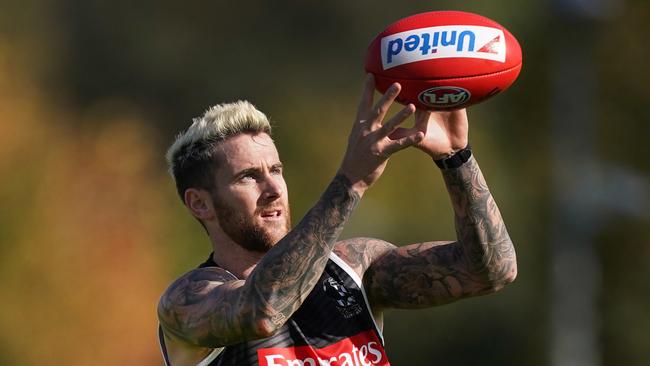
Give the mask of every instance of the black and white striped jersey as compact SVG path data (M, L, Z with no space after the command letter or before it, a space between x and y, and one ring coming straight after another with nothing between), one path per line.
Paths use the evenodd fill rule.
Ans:
M360 278L352 268L333 252L317 284L299 308L276 334L268 338L243 342L213 350L198 366L244 366L249 365L272 366L383 366L389 364L383 345L383 338L372 315ZM217 267L211 257L199 267ZM161 348L166 359L164 339L160 333Z

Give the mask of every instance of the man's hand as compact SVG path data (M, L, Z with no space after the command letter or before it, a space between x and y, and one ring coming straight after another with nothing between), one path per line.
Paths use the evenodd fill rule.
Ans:
M445 112L432 112L424 110L417 110L415 114L416 121L414 127L409 129L403 128L399 128L392 132L389 138L398 140L412 134L417 131L422 132L425 136L423 140L416 144L415 146L429 155L435 160L445 158L466 147L468 143L468 121L465 109Z
M424 137L424 131L415 129L405 129L401 136L394 138L387 137L396 130L397 126L415 112L415 107L410 103L385 123L384 119L389 108L401 90L400 84L395 83L391 86L377 103L373 107L373 96L375 85L373 76L368 73L363 94L358 109L357 116L350 135L347 149L338 173L345 175L351 182L355 190L361 193L376 181L382 173L390 156L398 151L421 142Z

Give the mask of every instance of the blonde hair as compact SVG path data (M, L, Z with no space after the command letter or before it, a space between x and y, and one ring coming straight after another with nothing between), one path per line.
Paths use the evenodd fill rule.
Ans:
M215 145L229 137L242 133L259 133L264 132L271 135L271 125L265 114L258 110L250 102L241 100L233 103L218 104L208 109L202 117L193 119L193 123L183 132L178 135L166 154L166 158L170 173L174 178L178 192L182 199L187 188L194 187L212 190L214 175L217 161L214 159Z

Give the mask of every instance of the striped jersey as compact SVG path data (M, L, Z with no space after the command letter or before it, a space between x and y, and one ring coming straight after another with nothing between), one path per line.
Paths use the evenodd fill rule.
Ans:
M374 319L360 278L352 268L333 252L330 257L318 282L300 307L277 333L267 338L242 342L213 350L198 366L244 366L249 365L272 366L384 366L389 364L384 348L382 335ZM172 366L167 359L164 339L160 330L160 340L162 352L167 366ZM217 267L211 256L200 267Z

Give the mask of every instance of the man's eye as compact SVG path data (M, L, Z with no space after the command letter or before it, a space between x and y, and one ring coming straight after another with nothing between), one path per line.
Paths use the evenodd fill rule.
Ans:
M271 170L272 175L273 174L277 174L281 175L282 173L282 168L275 168Z

